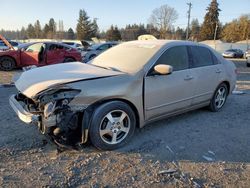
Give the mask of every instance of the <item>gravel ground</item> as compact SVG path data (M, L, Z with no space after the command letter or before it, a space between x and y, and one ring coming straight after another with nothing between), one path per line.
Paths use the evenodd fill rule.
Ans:
M142 129L136 131L135 135L128 145L116 151L102 152L98 151L89 144L77 150L69 150L61 151L52 143L39 133L36 127L26 125L19 121L7 102L9 95L16 92L15 88L0 88L0 110L1 114L0 123L0 187L250 187L250 128L249 124L250 120L249 112L250 104L250 68L246 68L244 61L238 61L234 63L238 66L239 74L237 84L237 89L245 93L241 95L231 95L222 111L215 113L210 112L205 109L201 109L151 124Z

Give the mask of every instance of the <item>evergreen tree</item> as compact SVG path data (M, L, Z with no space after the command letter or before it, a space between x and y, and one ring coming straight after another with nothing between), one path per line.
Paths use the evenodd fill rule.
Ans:
M40 22L41 21L37 20L34 25L35 34L35 38L41 38L42 36L42 31L41 27Z
M48 26L49 30L47 34L47 38L53 39L55 37L56 33L56 23L54 19L52 18L50 18Z
M50 31L49 25L47 24L46 23L43 29L43 33L44 37L43 35L44 38L48 38L48 35Z
M93 38L93 32L92 28L93 26L85 10L83 9L79 11L79 17L76 29L77 35L77 39L80 40L87 40L91 39L92 36Z
M73 40L75 37L75 36L74 32L72 28L69 28L67 33L67 37L69 40Z
M106 40L111 41L117 41L121 40L121 36L120 32L117 27L116 25L115 28L112 24L110 28L106 33Z
M33 25L31 24L29 24L26 31L27 33L27 37L30 38L35 38L35 30Z
M97 19L95 18L92 23L91 26L92 32L91 30L92 34L91 33L92 37L97 37L99 33L99 28L97 23Z
M191 29L190 36L193 41L197 41L199 40L200 28L199 22L198 19L193 19L191 23Z
M220 31L219 22L219 13L221 10L219 9L219 5L217 1L218 0L212 0L212 1L207 9L207 13L205 14L204 21L202 25L200 34L201 40L210 40L214 39L215 31L217 36L219 36Z

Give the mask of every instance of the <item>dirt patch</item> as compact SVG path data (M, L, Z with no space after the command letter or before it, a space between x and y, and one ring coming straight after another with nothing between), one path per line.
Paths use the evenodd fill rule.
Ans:
M0 84L8 84L12 83L13 79L12 79L15 74L18 73L22 72L21 70L7 71L1 71L0 69Z

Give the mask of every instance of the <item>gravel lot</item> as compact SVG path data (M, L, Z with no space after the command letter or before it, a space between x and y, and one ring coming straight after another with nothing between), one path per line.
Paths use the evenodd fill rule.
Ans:
M54 144L49 142L44 136L40 135L36 127L26 125L20 122L8 104L8 96L16 92L15 88L0 88L0 110L1 114L0 123L0 187L115 187L237 187L250 187L250 118L249 114L250 106L250 68L246 68L245 61L235 61L239 71L237 90L245 91L243 95L231 95L222 111L217 113L210 112L205 109L201 109L151 124L137 131L129 144L117 151L103 152L98 151L89 144L77 150L68 150L64 151L58 150Z

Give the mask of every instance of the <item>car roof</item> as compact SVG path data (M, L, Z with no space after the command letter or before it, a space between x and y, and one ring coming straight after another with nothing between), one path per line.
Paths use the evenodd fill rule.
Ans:
M167 46L165 45L171 46L188 45L197 46L201 46L209 48L210 47L204 44L190 41L173 40L137 40L133 41L127 42L133 45L143 46L144 45L150 47L150 45L152 45L160 47Z

